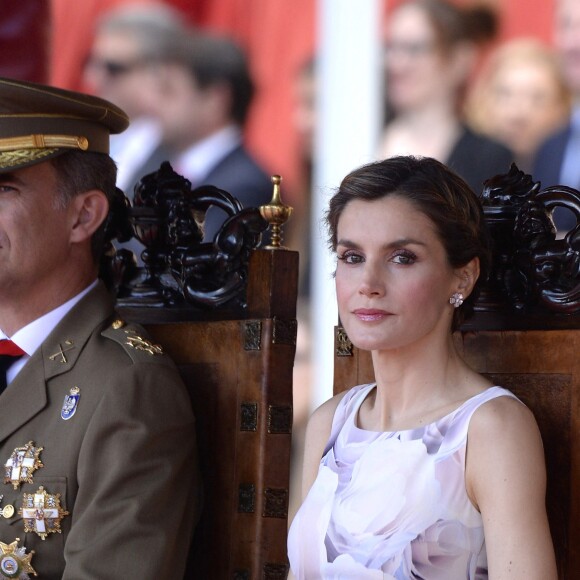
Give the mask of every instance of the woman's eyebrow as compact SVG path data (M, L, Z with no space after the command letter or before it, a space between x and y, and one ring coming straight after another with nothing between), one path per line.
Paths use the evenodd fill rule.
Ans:
M427 244L423 241L406 237L407 238L402 238L386 243L382 247L386 249L403 246L416 245L424 246ZM361 246L357 243L353 241L346 239L342 239L337 242L337 246L355 249L360 249Z

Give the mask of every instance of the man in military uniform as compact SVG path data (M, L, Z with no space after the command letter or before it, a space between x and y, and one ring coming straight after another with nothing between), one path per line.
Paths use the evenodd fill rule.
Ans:
M116 167L108 155L109 134L123 131L128 123L125 113L102 99L29 83L0 78L0 339L0 359L9 360L0 400L0 458L4 475L0 482L0 577L24 578L35 571L42 579L181 579L197 511L198 489L193 416L190 401L174 365L140 328L123 322L114 312L112 298L98 278L98 263L110 204L115 192Z

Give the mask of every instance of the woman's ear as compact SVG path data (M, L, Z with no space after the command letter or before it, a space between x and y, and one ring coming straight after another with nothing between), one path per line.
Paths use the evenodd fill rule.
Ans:
M458 281L456 291L464 295L464 297L468 297L471 293L479 277L480 271L480 262L478 256L469 261L466 265L456 269L456 274Z
M78 243L91 238L94 233L105 220L109 210L109 202L104 192L95 189L76 195L72 200L69 206L69 210L71 213L71 242Z

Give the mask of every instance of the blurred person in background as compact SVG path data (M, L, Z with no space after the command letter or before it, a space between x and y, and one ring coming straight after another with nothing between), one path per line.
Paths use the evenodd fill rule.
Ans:
M496 14L486 7L459 7L444 0L408 0L398 5L387 20L386 39L386 95L388 116L379 152L380 157L408 154L433 157L446 164L464 178L476 192L481 191L483 182L494 175L507 172L513 159L512 153L504 146L471 130L463 121L459 113L466 88L478 61L479 49L496 34Z
M164 0L84 0L73 5L70 0L42 0L43 4L48 4L50 12L50 25L49 79L51 84L65 89L86 91L83 81L83 67L89 54L93 39L95 24L101 15L122 6L152 4L165 4Z
M547 139L538 151L533 169L533 178L541 182L543 187L554 185L565 185L576 189L580 189L580 2L576 0L558 0L556 8L554 38L555 44L569 89L572 95L572 110L567 124L563 129ZM575 216L566 208L556 208L554 218L559 231L564 232L568 231L576 225Z
M555 54L549 47L534 39L517 39L504 44L494 52L478 79L469 97L466 108L466 116L471 126L480 132L505 144L514 154L518 167L527 172L532 171L532 162L541 143L556 130L564 126L569 116L570 108L570 96L566 82Z
M314 149L314 139L317 121L316 103L317 95L316 59L312 57L303 62L297 69L293 86L294 107L293 114L293 125L297 135L300 164L299 194L292 202L294 207L293 216L287 225L287 246L293 249L297 249L301 252L299 294L308 298L310 291L311 216Z
M228 38L194 30L180 37L180 49L171 62L166 64L158 75L158 98L156 104L156 114L161 126L162 142L140 169L142 174L158 169L160 162L167 159L178 173L190 180L194 188L203 185L213 185L229 192L246 207L258 206L270 202L273 190L270 177L243 145L243 130L254 94L254 86L245 54L239 46ZM206 216L205 225L206 240L213 237L226 216L221 210L211 207Z
M154 113L157 100L157 69L177 51L178 37L184 26L179 12L167 6L151 4L139 5L131 4L108 12L99 19L89 57L84 68L84 81L91 92L118 105L130 116L130 125L126 132L111 137L111 155L118 165L118 185L131 198L135 184L141 176L137 172L161 142L161 131Z

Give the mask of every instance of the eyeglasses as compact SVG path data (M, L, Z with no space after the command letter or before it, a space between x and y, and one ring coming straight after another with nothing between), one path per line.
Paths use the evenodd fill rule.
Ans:
M109 77L114 78L122 76L132 71L143 64L141 60L123 62L106 59L102 59L95 57L89 57L87 61L87 67L97 68L103 70Z
M385 56L387 57L405 56L411 58L419 58L433 52L435 48L435 43L430 41L420 41L414 42L408 41L410 42L393 42L385 44L384 48Z

